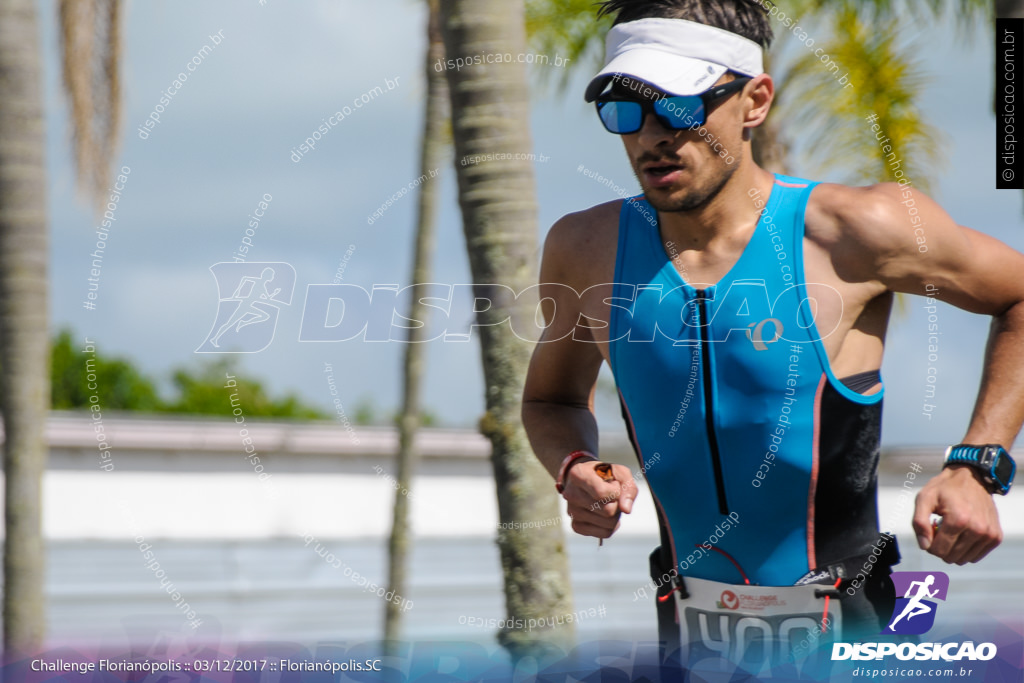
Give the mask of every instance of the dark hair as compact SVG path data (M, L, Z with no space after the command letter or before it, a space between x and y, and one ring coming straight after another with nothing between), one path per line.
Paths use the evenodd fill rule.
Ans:
M598 16L615 14L614 25L646 18L684 19L723 29L749 39L768 49L773 37L765 3L771 4L769 0L602 0Z

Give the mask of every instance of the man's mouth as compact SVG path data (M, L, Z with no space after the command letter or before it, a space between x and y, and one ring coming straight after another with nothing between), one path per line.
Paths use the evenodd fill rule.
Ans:
M664 187L670 185L676 181L683 170L683 166L667 162L646 163L642 168L642 174L646 182L653 187Z

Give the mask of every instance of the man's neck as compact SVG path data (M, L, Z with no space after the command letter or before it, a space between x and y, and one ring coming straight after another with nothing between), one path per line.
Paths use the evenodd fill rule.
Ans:
M658 212L662 240L671 241L685 249L702 251L710 244L730 241L743 233L751 231L767 201L774 183L774 175L751 162L745 170L737 170L715 197L699 208L684 212Z

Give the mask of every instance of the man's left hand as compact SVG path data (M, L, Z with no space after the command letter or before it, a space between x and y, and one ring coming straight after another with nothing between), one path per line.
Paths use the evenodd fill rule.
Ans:
M951 564L962 565L979 561L1001 543L1003 535L992 495L974 470L965 466L949 466L928 482L917 496L913 525L921 548ZM931 514L941 515L942 519L937 529L932 526Z

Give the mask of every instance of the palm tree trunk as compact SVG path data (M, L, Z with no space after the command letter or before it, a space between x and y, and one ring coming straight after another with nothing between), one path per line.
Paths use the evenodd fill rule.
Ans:
M41 533L41 482L47 455L45 427L50 397L49 370L47 266L48 261L45 150L40 48L34 0L0 0L0 366L0 396L4 425L5 518L3 619L5 655L9 658L34 652L41 648L45 630L44 587L44 548Z
M537 296L514 298L504 286L519 293L536 282L538 257L535 188L532 162L511 156L531 152L528 97L525 68L521 63L491 60L495 62L446 69L451 95L455 159L477 154L509 155L477 164L455 164L464 229L476 297L490 299L492 306L476 315L480 336L487 411L480 422L481 431L491 442L500 522L509 523L560 517L560 504L550 479L531 451L519 418L522 390L531 348L511 331L505 319L511 316L512 330L532 330ZM543 618L570 612L571 594L562 528L554 524L523 531L500 531L498 540L504 576L507 617L515 619ZM448 59L525 52L523 0L441 0L442 29ZM503 630L498 639L515 656L525 652L530 639L570 643L574 635L570 625L549 631Z
M408 562L410 536L408 491L412 491L412 479L418 457L415 444L415 435L420 423L420 390L423 371L424 348L422 344L426 326L409 330L404 362L402 413L399 419L399 446L396 477L399 487L395 494L392 526L389 541L389 588L398 595L407 596L406 569ZM427 88L420 156L420 176L436 173L442 164L448 147L445 142L446 130L449 120L448 86L443 72L434 69L433 65L444 58L444 45L440 30L439 0L428 0L428 41L425 65ZM436 206L439 189L439 179L428 178L420 187L411 284L427 283L430 277L430 267L435 245ZM385 611L385 639L387 648L393 648L400 634L402 613L397 604L387 601ZM407 318L426 322L428 307L414 297ZM386 655L395 654L394 650L388 649Z

